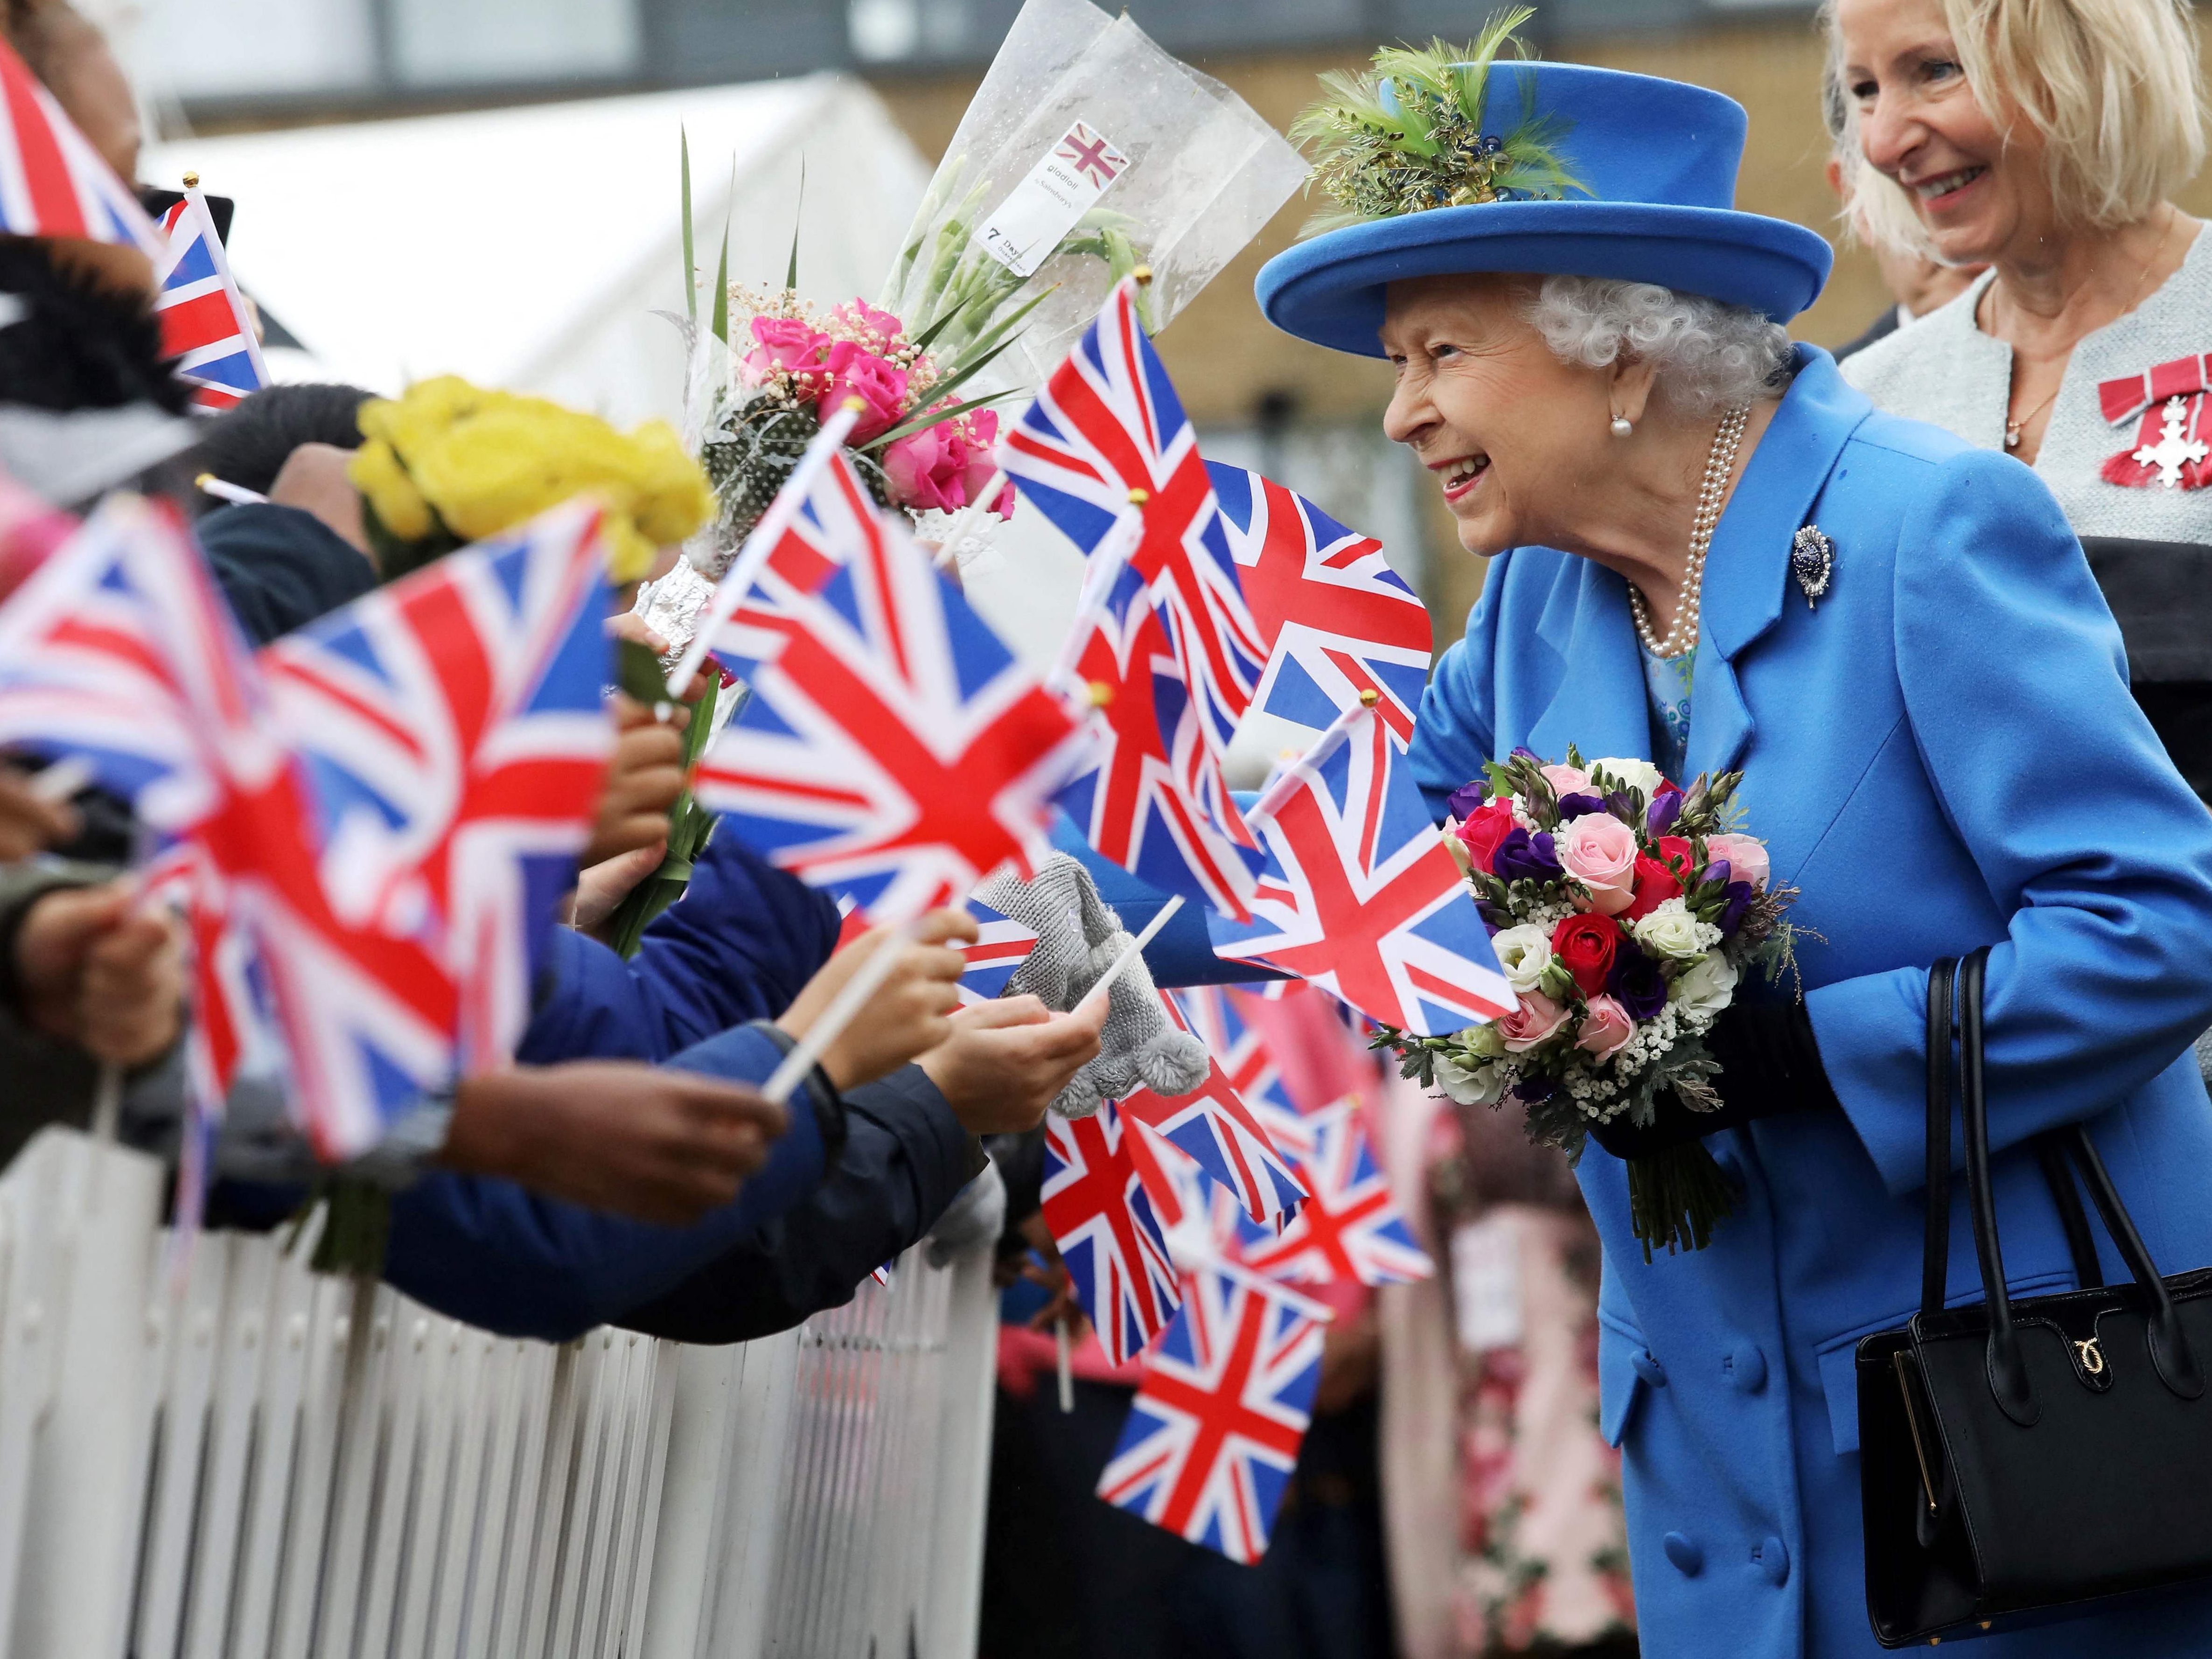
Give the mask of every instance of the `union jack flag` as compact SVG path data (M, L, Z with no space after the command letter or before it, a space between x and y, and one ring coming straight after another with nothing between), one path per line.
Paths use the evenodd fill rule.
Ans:
M1054 151L1055 158L1069 164L1076 173L1103 191L1127 165L1128 157L1115 149L1110 141L1095 132L1081 121L1076 122Z
M1319 1377L1325 1310L1289 1291L1247 1275L1201 1270L1188 1276L1180 1312L1146 1358L1144 1377L1115 1451L1096 1488L1100 1498L1246 1565L1264 1556L1275 1516L1298 1457Z
M1311 1282L1352 1279L1371 1285L1433 1277L1434 1266L1415 1241L1383 1174L1375 1162L1356 1103L1346 1101L1310 1121L1314 1126L1314 1150L1297 1162L1310 1195L1279 1236L1244 1238L1239 1254L1245 1265L1272 1278Z
M136 198L3 39L0 40L0 104L4 104L5 125L0 125L0 234L78 239L134 246L157 264L164 252L161 234Z
M1277 1148L1293 1161L1311 1152L1315 1144L1310 1122L1297 1105L1279 1064L1261 1032L1243 1018L1227 987L1194 986L1171 992L1189 1029L1205 1042L1230 1088L1249 1109Z
M452 980L417 941L344 923L331 909L317 867L313 787L301 758L285 740L266 686L204 562L170 519L136 498L115 496L0 610L0 735L85 756L108 785L131 796L149 829L182 842L161 872L184 884L209 1017L194 1025L191 1070L207 1111L221 1105L252 1011L235 986L240 951L251 957L272 1029L286 1050L297 1109L325 1157L344 1156L372 1142L386 1115L450 1080L456 1000ZM88 667L106 664L105 695L87 686Z
M1383 1024L1425 1036L1441 1035L1498 1017L1517 1006L1515 995L1498 969L1478 911L1383 722L1372 708L1356 708L1270 788L1254 817L1272 856L1246 924L1216 917L1210 923L1218 956L1254 961L1309 979Z
M172 205L160 224L167 241L164 257L155 268L159 289L154 307L173 375L193 387L192 404L200 413L220 413L270 383L248 308L232 279L222 244L199 188L188 183L183 200Z
M1143 1181L1133 1128L1108 1102L1093 1115L1074 1121L1048 1115L1045 1174L1042 1189L1042 1214L1103 1346L1114 1364L1127 1363L1160 1334L1174 1315L1180 1297L1161 1224Z
M1103 707L1096 767L1071 790L1067 806L1095 848L1154 884L1243 917L1253 873L1243 851L1253 845L1222 776L1222 757L1266 665L1267 651L1243 599L1210 480L1183 410L1137 318L1133 283L1124 281L1003 443L1000 460L1021 492L1087 556L1084 603L1065 659Z
M1408 744L1431 659L1432 631L1426 608L1387 563L1380 542L1346 529L1304 498L1251 471L1212 461L1207 464L1248 605L1271 654L1255 699L1268 713L1311 727L1325 728L1366 690L1378 692L1380 714L1401 747Z
M1121 1116L1146 1124L1198 1164L1207 1175L1229 1190L1252 1219L1273 1226L1305 1196L1305 1189L1263 1126L1230 1080L1218 1054L1211 1056L1207 1079L1192 1094L1167 1100L1146 1089L1119 1103ZM1170 1018L1182 1030L1193 1029L1173 993L1163 993L1160 1000Z
M763 662L775 659L793 628L799 602L817 594L858 548L887 558L890 529L842 448L824 458L797 511L741 594L718 589L711 613L722 613L709 634L714 653L749 680ZM744 581L743 573L734 570L726 581Z
M979 937L975 943L956 945L968 963L957 988L963 1004L975 1004L1000 997L1012 976L1035 948L1039 937L1034 931L971 896L966 907L978 925Z
M787 587L772 661L757 659L750 698L704 757L693 784L696 797L772 861L812 883L848 891L872 922L899 923L965 895L981 876L1012 859L1025 873L1050 850L1042 826L1079 749L1080 728L1066 708L1021 665L897 527L873 512L823 527L844 556L817 593Z
M464 1075L506 1064L527 1020L535 970L592 821L614 737L600 697L611 661L603 625L609 599L599 509L579 501L435 562L273 644L261 653L276 707L312 775L323 884L346 924L432 940L461 995L457 1036Z

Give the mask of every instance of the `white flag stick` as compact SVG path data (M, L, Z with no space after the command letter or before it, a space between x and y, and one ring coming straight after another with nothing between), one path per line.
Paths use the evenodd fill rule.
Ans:
M973 530L975 523L1008 483L1004 471L995 471L978 495L953 520L938 551L934 562L938 568L942 568L953 562L959 543Z
M911 921L894 930L879 943L776 1068L762 1090L766 1098L780 1105L785 1103L809 1072L896 967L907 946L915 938L917 924Z
M44 805L58 805L68 801L94 780L94 769L81 755L67 755L31 776L25 787L29 795Z
M1183 905L1182 895L1170 895L1164 903L1075 1006L1074 1012L1080 1013L1092 1003L1108 994L1112 985Z
M709 650L713 636L751 588L765 562L798 513L820 469L851 432L864 406L854 398L830 416L805 449L785 483L747 538L730 570L724 576L696 621L696 632L666 681L672 694L682 696Z
M1072 1414L1074 1408L1072 1370L1072 1349L1069 1322L1064 1314L1054 1322L1059 1408L1062 1414Z
M1363 717L1370 716L1379 698L1379 693L1370 690L1360 692L1358 704L1340 713L1298 761L1278 775L1253 805L1242 814L1248 823L1255 820L1270 821L1299 786L1300 775L1316 769L1326 762Z
M266 502L269 497L245 487L228 483L205 471L195 477L194 486L202 492L217 499L236 504L258 504Z

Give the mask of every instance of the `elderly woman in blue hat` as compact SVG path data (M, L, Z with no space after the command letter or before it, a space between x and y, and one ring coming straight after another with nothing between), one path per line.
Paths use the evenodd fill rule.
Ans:
M1831 252L1812 231L1732 208L1747 118L1729 99L1689 85L1573 64L1504 61L1448 72L1431 54L1393 53L1304 118L1337 224L1271 261L1257 281L1265 314L1291 335L1395 365L1387 429L1431 471L1468 551L1493 560L1464 637L1440 659L1419 712L1412 761L1433 806L1515 749L1647 757L1674 779L1740 769L1746 826L1767 841L1774 880L1796 887L1802 997L1741 998L1714 1033L1723 1109L1598 1138L1577 1172L1606 1246L1600 1357L1602 1431L1620 1448L1641 1642L1654 1659L1875 1652L1863 1576L1854 1343L1911 1315L1920 1291L1927 981L1930 963L1989 945L1986 1052L2005 1273L2016 1293L2072 1286L2071 1258L2028 1138L2084 1121L2165 1272L2212 1263L2212 1107L2185 1049L2212 1014L2212 826L2131 699L2118 635L2066 519L2029 469L1926 425L1877 413L1820 349L1791 343L1783 326L1819 294ZM1700 1135L1741 1194L1705 1249L1647 1259L1635 1236L1623 1157ZM2212 1636L2212 1593L2191 1591L1985 1642L1991 1656L2202 1655ZM1980 1298L1963 1204L1953 1205L1953 1299Z

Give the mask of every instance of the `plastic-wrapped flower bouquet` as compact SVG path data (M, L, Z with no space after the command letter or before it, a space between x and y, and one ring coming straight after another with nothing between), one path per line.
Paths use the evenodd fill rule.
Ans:
M1735 829L1735 772L1679 787L1643 759L1583 760L1572 747L1560 765L1522 749L1451 796L1447 843L1463 864L1519 1006L1498 1022L1431 1039L1387 1031L1379 1041L1401 1054L1405 1073L1465 1103L1495 1104L1510 1097L1525 1106L1530 1138L1578 1158L1590 1129L1620 1120L1647 1127L1663 1112L1711 1112L1722 1103L1710 1080L1721 1069L1704 1040L1753 969L1775 978L1791 963L1792 933L1785 912L1796 892L1771 882L1765 843ZM1701 1139L1627 1162L1636 1234L1647 1248L1703 1248L1735 1194Z

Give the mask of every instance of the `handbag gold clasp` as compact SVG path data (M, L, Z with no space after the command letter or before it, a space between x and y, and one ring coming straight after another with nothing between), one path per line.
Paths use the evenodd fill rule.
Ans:
M2090 1376L2102 1376L2106 1369L2106 1361L2096 1337L2075 1343L2083 1371Z

